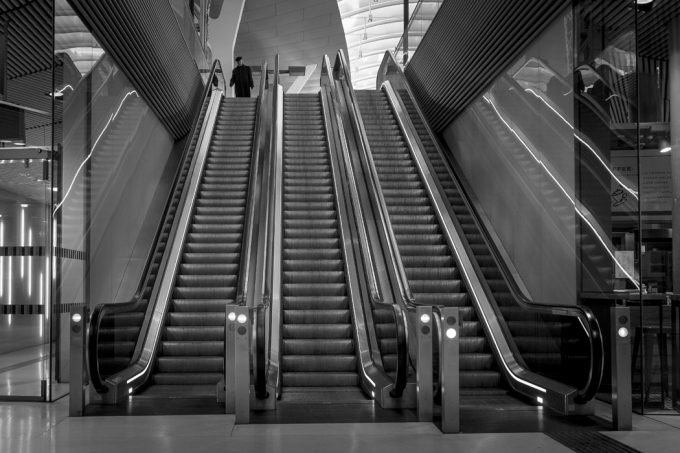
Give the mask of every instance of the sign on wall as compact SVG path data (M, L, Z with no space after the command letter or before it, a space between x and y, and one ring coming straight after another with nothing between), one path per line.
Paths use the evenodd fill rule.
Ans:
M669 213L672 209L672 176L670 162L670 154L662 154L657 151L643 150L640 156L640 165L641 169L640 176L640 209L644 212ZM635 213L638 209L638 203L631 193L614 180L612 180L611 199L612 212L619 212ZM626 183L630 183L634 190L638 177L637 167L638 161L636 156L613 156L611 160L612 169L615 174L623 176Z

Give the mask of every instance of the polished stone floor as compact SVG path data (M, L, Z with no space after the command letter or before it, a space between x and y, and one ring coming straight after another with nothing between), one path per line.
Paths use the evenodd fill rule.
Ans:
M0 396L40 397L41 393L41 380L44 373L44 369L49 366L46 350L46 346L33 346L14 351L0 354Z
M203 453L228 452L288 452L295 453L318 452L350 452L421 453L442 451L523 453L530 452L574 452L547 434L538 432L484 433L466 433L454 435L443 435L432 423L363 423L235 425L233 415L192 415L106 416L75 418L68 418L68 397L51 404L37 403L0 403L0 453L25 453L60 452L68 453L177 452ZM603 434L621 443L620 447L653 453L665 453L677 451L680 444L680 416L635 416L633 432L613 432L604 430ZM609 407L599 403L595 413L606 425ZM596 451L583 448L577 451Z

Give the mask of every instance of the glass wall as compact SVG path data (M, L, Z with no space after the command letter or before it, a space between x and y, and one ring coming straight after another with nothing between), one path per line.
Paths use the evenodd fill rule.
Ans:
M676 413L680 391L678 371L678 310L673 287L679 283L680 252L680 226L674 228L673 204L680 194L680 179L672 174L680 169L680 124L672 119L680 115L680 4L671 0L657 0L640 5L637 1L581 0L566 9L480 97L448 126L443 134L473 194L531 298L539 303L584 304L593 308L607 336L609 307L622 304L631 308L633 355L632 373L635 409L640 412ZM602 390L608 390L608 374Z
M49 275L50 225L48 220L51 196L50 164L52 153L52 50L51 38L52 28L51 2L45 0L14 4L0 3L0 399L43 399L49 397L50 380Z
M0 3L0 399L54 400L68 393L69 371L69 311L78 306L127 301L134 296L162 215L184 142L174 140L130 81L65 0L20 0ZM178 27L201 72L208 70L210 62L204 50L207 37L207 1L172 0ZM196 3L197 27L190 11L190 3Z

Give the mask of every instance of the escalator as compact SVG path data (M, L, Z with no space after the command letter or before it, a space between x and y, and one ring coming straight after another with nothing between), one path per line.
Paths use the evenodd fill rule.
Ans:
M243 229L252 227L252 220L255 189L253 185L258 173L257 160L253 156L260 143L261 98L223 98L222 91L205 88L201 110L193 128L193 134L187 148L144 272L145 277L134 299L128 303L99 305L93 313L88 344L90 376L97 391L103 394L105 403L118 404L129 394L143 393L149 397L214 397L219 388L215 386L224 379L225 311L227 305L236 303L241 281L242 256L249 256L248 250L241 253L246 237Z
M193 212L173 290L151 383L159 387L155 389L173 391L173 386L191 386L191 392L214 394L215 385L223 378L225 307L235 302L249 183L253 137L256 120L257 98L223 98L221 104Z
M283 395L287 393L318 391L319 398L327 398L330 390L358 390L359 378L351 311L351 303L345 265L328 141L324 123L320 94L306 95L300 94L284 96L283 147L283 239L282 262L282 357L281 364Z
M521 310L516 306L512 292L495 260L483 234L476 222L474 216L465 201L464 195L452 177L447 164L436 147L407 90L401 89L398 93L410 118L437 177L470 246L484 279L488 284L501 310L516 344L523 358L531 369L541 370L543 374L569 382L576 382L575 378L565 376L570 372L562 365L570 348L583 350L583 345L578 346L578 335L572 335L571 345L561 351L564 346L553 341L554 332L569 328L568 325L547 322L538 315ZM569 362L576 367L588 366L583 356L569 354Z
M602 379L604 354L600 328L593 314L587 308L576 305L559 305L546 301L540 304L527 298L507 264L505 255L496 246L493 229L482 213L478 212L465 184L456 173L456 164L441 146L425 122L401 69L390 54L386 53L379 75L380 92L372 95L378 97L383 92L387 100L382 109L394 115L396 129L407 139L408 151L427 189L426 193L435 207L438 220L448 226L444 231L447 241L455 251L457 264L468 287L475 314L482 323L486 338L506 385L519 394L566 414L571 413L594 397ZM464 323L461 333L461 369L463 369L466 331ZM388 194L383 191L387 205ZM366 135L370 137L370 131L366 127Z
M384 92L380 91L356 91L356 98L386 205L410 288L417 304L426 305L459 307L463 321L460 350L460 372L461 386L464 390L497 389L504 384L492 352L473 306L451 250L443 234L439 220Z

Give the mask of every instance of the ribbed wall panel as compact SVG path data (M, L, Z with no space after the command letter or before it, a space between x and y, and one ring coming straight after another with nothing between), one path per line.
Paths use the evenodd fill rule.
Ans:
M179 139L189 132L202 87L201 75L183 38L170 3L165 1L113 0L70 0L71 5L99 42L111 55L175 139Z
M51 0L36 0L31 2L10 0L0 0L0 29L5 28L7 39L7 47L6 76L8 80L44 71L50 71L52 62L52 51L51 46L53 31Z
M405 70L406 76L431 126L437 131L441 131L505 69L520 53L567 5L571 5L571 0L487 0L483 1L447 0L442 5Z

